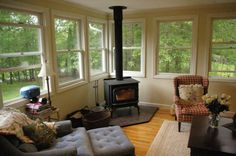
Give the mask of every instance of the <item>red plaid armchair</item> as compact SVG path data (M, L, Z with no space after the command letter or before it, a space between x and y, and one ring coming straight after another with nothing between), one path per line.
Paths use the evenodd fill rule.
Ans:
M180 133L181 127L181 122L191 122L194 115L209 115L209 113L207 109L202 101L197 103L191 103L191 100L187 105L183 103L183 102L180 97L179 88L180 85L200 84L203 86L203 91L205 95L208 91L208 88L209 82L207 78L203 78L202 76L194 75L183 75L174 78L174 84L175 94L174 98L175 106L176 119L178 122L178 130Z

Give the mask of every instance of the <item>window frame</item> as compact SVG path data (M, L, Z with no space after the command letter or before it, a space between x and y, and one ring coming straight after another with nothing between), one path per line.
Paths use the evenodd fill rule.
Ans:
M189 75L194 75L196 74L197 60L197 40L198 22L198 16L196 15L192 15L188 16L179 16L161 17L156 17L153 22L154 28L154 33L153 56L153 78L162 78L167 79L165 78L172 79L179 75L184 75L182 74ZM157 59L157 56L159 52L159 36L160 32L159 30L160 26L159 26L161 22L175 22L178 21L192 21L192 43L190 63L190 69L189 73L161 73L159 72L157 67L159 63L159 59Z
M88 44L88 55L89 69L90 81L99 80L97 79L105 78L109 75L108 70L109 72L108 67L108 60L109 62L108 58L109 54L108 53L108 25L107 20L103 19L100 19L92 17L88 17L87 24L88 28L87 26L88 34L87 32L88 38L87 42ZM102 48L104 55L103 65L104 65L103 69L104 71L93 75L91 74L90 59L89 42L89 25L90 21L91 23L95 23L102 24L103 26L103 48Z
M59 93L75 87L83 85L87 83L88 83L88 73L87 68L88 70L87 63L87 59L86 59L88 55L86 51L88 51L87 50L85 46L85 17L81 15L73 13L60 11L58 10L52 10L51 18L52 22L52 38L53 42L52 46L53 50L52 49L54 58L53 56L56 75L55 80L56 92L58 92ZM73 80L71 81L65 82L61 84L59 82L59 76L57 72L58 71L57 60L56 40L55 35L55 19L57 18L66 19L70 20L79 21L79 25L80 25L79 29L80 34L78 34L80 39L80 49L77 51L79 52L81 56L80 69L82 76L82 78Z
M142 78L146 76L146 40L146 20L142 18L137 18L139 19L127 19L123 20L123 24L135 23L140 24L141 24L142 28L142 35L141 44L142 46L140 47L141 51L140 62L140 71L127 71L123 70L123 75L125 76L129 76L138 77ZM114 21L110 21L109 24L110 29L109 30L110 37L109 40L110 45L109 50L110 51L109 56L110 61L109 63L110 71L110 75L115 76L114 53L114 43L112 43L113 31L114 25ZM131 47L124 47L123 45L123 49L128 49ZM138 47L133 47L134 49Z
M209 74L211 66L211 62L212 48L212 44L213 26L213 20L222 19L236 19L236 12L233 12L231 13L212 14L208 14L207 17L207 39L206 37L207 44L205 50L205 66L204 75L208 77L210 81L221 82L236 82L236 78L217 77L210 77Z
M50 50L49 45L51 44L50 41L50 35L46 35L46 34L50 34L50 29L48 28L49 24L49 9L45 8L22 3L20 2L15 2L12 4L5 4L1 2L0 3L0 8L11 10L19 12L28 13L33 15L37 15L39 18L39 25L30 25L33 27L39 27L40 29L39 41L42 41L38 44L40 45L41 59L40 58L41 64L45 63L45 59L46 60L51 63L50 54ZM30 101L21 97L16 98L5 102L3 102L2 93L2 88L1 83L3 82L0 82L0 108L4 106L17 107L23 106ZM42 80L43 86L44 87L41 91L40 96L45 96L47 93L46 80ZM29 24L19 24L15 23L5 22L5 24L8 24L16 26L21 26L28 27ZM54 88L51 85L55 82L51 79L49 86L50 84L50 90L53 96L54 92Z

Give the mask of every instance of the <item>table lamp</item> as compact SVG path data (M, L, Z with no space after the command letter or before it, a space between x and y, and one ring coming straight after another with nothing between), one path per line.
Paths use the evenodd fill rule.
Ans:
M44 78L44 77L46 78L46 82L48 95L48 102L51 107L52 107L51 99L50 95L49 80L49 76L51 76L55 74L51 69L46 61L44 62L46 63L42 64L41 69L38 75L38 77L40 77Z

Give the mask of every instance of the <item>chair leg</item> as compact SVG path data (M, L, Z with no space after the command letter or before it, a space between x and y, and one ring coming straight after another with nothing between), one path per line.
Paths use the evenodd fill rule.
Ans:
M178 132L180 132L181 128L181 122L178 122Z

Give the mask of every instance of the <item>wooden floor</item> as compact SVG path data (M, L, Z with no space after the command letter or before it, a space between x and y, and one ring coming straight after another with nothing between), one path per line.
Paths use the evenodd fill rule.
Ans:
M135 146L135 150L136 156L145 156L153 140L160 128L164 120L174 120L174 116L171 116L170 113L169 109L166 109L160 108L155 114L151 120L151 121L147 123L141 124L125 127L123 129L126 134L131 141L134 145Z

